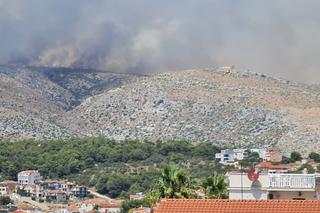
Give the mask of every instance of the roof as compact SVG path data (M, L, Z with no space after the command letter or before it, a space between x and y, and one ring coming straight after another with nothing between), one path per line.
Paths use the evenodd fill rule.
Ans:
M103 202L97 203L95 204L101 208L122 208L122 202L112 200L114 201L110 202Z
M11 180L7 180L0 183L7 184L17 184L17 181Z
M85 200L83 203L86 205L94 205L98 206L102 208L121 208L122 206L122 201L118 200L112 200L111 202L105 201L106 200L99 198L95 198L97 199L93 199Z
M279 152L279 149L277 148L272 147L274 148L269 148L265 151L268 153L275 153Z
M97 203L103 202L106 200L99 198L94 198L92 199L88 199L83 201L84 204L88 205L92 204L93 205Z
M161 200L153 209L153 213L216 213L257 213L255 212L264 213L302 213L315 213L319 212L320 208L320 201L304 200L238 200L225 200L203 199L169 199L167 200Z
M11 213L27 213L24 211L18 210L13 212Z
M71 205L67 207L67 210L70 212L79 212L79 207L78 207L75 205Z
M19 172L21 173L30 174L34 172L39 172L36 170L26 170L24 171Z
M36 209L31 205L24 203L17 205L18 209L23 210L28 210L32 211Z
M265 162L262 162L255 166L256 168L271 169L288 169L291 167L288 165L283 165L281 164L275 165L270 162L263 161Z

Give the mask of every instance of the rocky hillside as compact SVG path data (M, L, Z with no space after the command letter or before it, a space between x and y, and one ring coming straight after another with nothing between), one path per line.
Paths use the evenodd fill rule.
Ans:
M87 97L105 92L113 88L138 80L141 76L103 72L93 70L56 68L30 67L10 65L0 65L0 138L18 139L25 138L37 138L35 139L45 138L49 139L56 138L65 138L77 134L66 126L58 124L65 112L72 109L81 103Z
M88 98L78 107L66 114L64 123L74 130L86 135L94 135L101 134L121 140L131 138L155 140L160 139L187 139L195 142L204 141L213 141L218 143L239 146L259 146L265 144L273 144L278 146L283 150L305 150L320 149L320 89L272 78L258 74L246 72L236 72L227 74L218 70L186 70L184 71L170 72L151 77L132 84L128 84L102 94Z
M283 151L301 150L299 151L320 150L320 88L315 86L309 86L278 79L255 73L236 71L231 73L216 69L175 71L161 74L151 77L86 70L5 66L0 66L0 137L12 139L28 137L39 138L62 138L74 135L105 135L119 140L128 139L168 140L173 139L186 139L194 142L207 141L212 141L220 144L246 147L251 145L256 147L266 144L278 145Z

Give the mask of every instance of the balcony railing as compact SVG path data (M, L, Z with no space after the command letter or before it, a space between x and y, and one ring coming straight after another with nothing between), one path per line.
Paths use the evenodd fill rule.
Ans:
M315 187L315 180L316 178L314 174L269 174L269 188L276 189L314 189Z

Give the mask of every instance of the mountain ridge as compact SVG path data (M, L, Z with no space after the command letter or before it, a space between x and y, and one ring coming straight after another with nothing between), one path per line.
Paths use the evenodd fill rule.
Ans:
M120 140L130 139L149 140L153 141L158 140L186 139L195 142L210 141L218 144L239 147L270 145L278 146L282 150L287 151L298 149L304 152L312 150L319 150L320 126L320 89L316 86L306 85L247 71L238 71L226 72L225 68L218 69L196 69L166 72L152 76L143 76L119 74L104 74L99 72L93 75L83 71L78 74L67 74L63 71L54 74L49 79L57 93L58 100L67 100L65 105L59 105L59 101L55 102L57 116L49 116L57 125L66 129L70 136L91 136L102 135ZM49 100L46 96L40 100Z

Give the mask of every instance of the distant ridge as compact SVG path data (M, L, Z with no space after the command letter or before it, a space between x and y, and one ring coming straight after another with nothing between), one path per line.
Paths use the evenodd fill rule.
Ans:
M233 70L229 71L225 68L213 69L199 69L176 71L164 73L153 76L144 76L132 74L124 74L87 70L48 68L17 67L0 66L0 91L1 99L0 134L2 138L24 138L27 131L36 138L53 138L89 135L87 136L103 135L120 140L126 139L157 140L185 139L193 142L210 141L220 144L239 147L253 146L258 147L265 144L271 144L279 147L286 152L293 150L306 151L315 150L320 151L320 87L301 84L271 77L262 74L246 71ZM14 123L16 113L22 114L22 124L25 117L39 120L42 125L27 121L38 131L28 130L22 125ZM18 129L13 136L10 128ZM35 128L39 125L45 128Z

